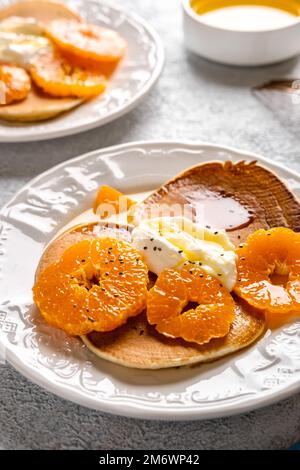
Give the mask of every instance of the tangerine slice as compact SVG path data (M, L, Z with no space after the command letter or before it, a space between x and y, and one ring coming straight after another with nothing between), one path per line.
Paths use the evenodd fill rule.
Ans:
M109 62L114 61L119 61L125 53L126 44L122 37L115 31L95 25L73 20L67 20L59 19L51 22L47 29L47 33L50 38L62 51L71 53L79 57L101 62L105 61Z
M135 202L125 195L114 188L106 185L102 185L99 189L97 193L93 208L94 213L98 214L102 220L112 214L118 214L122 212L126 212Z
M101 94L105 90L106 86L105 76L87 69L75 66L56 51L48 50L39 54L33 58L30 71L33 81L48 94L55 96L68 97L78 97L87 98Z
M118 65L118 61L110 62L103 62L105 61L100 62L96 60L90 59L83 57L71 52L62 51L59 47L58 49L66 60L72 64L73 66L83 68L88 70L92 72L93 71L99 74L104 76L106 79L110 78L116 69Z
M46 321L53 326L60 328L71 335L82 335L94 331L110 331L125 323L128 318L137 315L146 307L148 275L148 270L137 251L127 242L111 238L102 238L94 240L83 240L69 247L62 255L58 261L48 266L39 276L33 288L34 300Z
M30 78L26 71L20 67L8 65L2 64L4 65L0 65L0 105L6 105L16 101L20 101L26 98L31 88L31 83Z
M238 281L234 291L251 305L261 310L265 310L267 315L271 315L289 314L300 308L300 235L287 228L280 227L267 230L259 230L250 235L247 239L245 244L237 250L238 259L237 263Z
M182 270L170 269L164 270L159 276L153 288L149 291L147 305L147 318L150 324L155 325L157 330L164 335L174 337L180 337L187 341L202 344L208 343L211 339L224 337L229 333L230 327L235 317L235 304L233 299L226 289L220 284L218 280L208 274L198 266L185 265ZM182 311L189 306L189 302L198 304L187 311Z

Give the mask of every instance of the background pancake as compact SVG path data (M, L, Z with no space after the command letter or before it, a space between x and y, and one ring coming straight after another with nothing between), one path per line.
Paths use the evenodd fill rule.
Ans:
M229 334L224 338L212 340L209 344L201 346L178 339L170 339L160 334L147 323L145 312L130 320L123 326L109 333L98 333L94 332L88 335L81 338L93 353L110 361L129 367L147 369L152 369L172 367L214 360L252 344L265 330L265 323L263 318L258 316L256 311L237 299L236 317ZM47 247L42 257L37 270L37 276L50 264L58 259L67 247L83 239L97 238L103 235L119 236L126 240L130 240L130 234L122 228L110 229L104 224L91 223L86 225L79 225L62 234Z
M36 89L32 83L32 88L25 100L8 105L0 106L0 118L8 121L17 122L35 122L49 119L75 108L83 102L83 100L76 98L59 98L51 97Z
M80 16L75 12L68 8L65 4L58 2L54 0L29 0L17 1L16 2L0 10L0 20L10 16L29 17L33 17L45 24L55 19L75 19L80 20Z
M84 101L82 99L74 98L54 98L39 91L33 85L28 97L24 100L10 105L0 106L0 119L16 122L31 122L45 120L56 116L72 109L76 107ZM64 4L48 0L28 0L16 3L0 10L0 21L10 16L32 17L46 24L51 21L58 18L79 20L80 16L71 10Z

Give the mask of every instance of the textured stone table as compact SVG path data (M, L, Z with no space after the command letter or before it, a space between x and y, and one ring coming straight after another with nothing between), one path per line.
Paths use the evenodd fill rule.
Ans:
M292 61L276 66L252 70L224 67L207 62L187 53L182 43L180 0L121 0L124 4L149 20L161 35L166 51L166 62L163 74L158 84L139 107L126 116L107 126L75 136L44 142L21 144L0 144L0 204L5 203L26 181L52 166L89 150L130 141L152 139L198 140L234 146L260 153L292 168L300 171L300 137L281 125L271 112L258 102L251 92L251 87L262 82L291 72L298 62ZM300 439L300 394L274 406L241 416L211 421L182 423L141 421L102 414L62 400L30 383L7 365L0 367L0 448L88 449L138 448L183 449L273 449L286 448Z

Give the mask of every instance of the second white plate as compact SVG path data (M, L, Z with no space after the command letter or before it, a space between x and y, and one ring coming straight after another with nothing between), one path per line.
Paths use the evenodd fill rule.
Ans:
M159 37L152 27L139 17L118 7L111 6L104 1L90 0L64 0L64 2L88 21L117 30L123 36L127 43L127 54L108 83L108 88L104 94L88 102L69 112L50 120L37 123L23 124L0 122L0 142L18 142L33 141L56 138L78 133L103 125L123 115L133 109L150 90L157 80L162 70L164 59L163 47ZM16 1L17 0L0 0L0 8Z
M36 266L46 245L59 230L84 211L91 207L97 188L102 184L109 184L128 194L152 190L185 168L208 160L257 160L275 172L300 196L300 176L259 156L224 147L209 145L174 142L139 142L93 152L66 162L44 173L26 185L0 212L0 349L15 368L34 382L63 397L89 407L104 411L123 415L156 419L198 419L218 417L243 412L272 403L300 390L300 321L287 325L280 329L267 334L251 347L213 363L190 368L145 371L125 368L100 359L87 350L83 343L46 324L32 302L32 288Z

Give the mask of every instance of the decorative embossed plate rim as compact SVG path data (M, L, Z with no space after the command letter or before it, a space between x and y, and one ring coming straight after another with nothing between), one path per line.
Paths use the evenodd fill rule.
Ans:
M162 71L164 60L164 49L159 36L153 28L145 21L134 13L129 12L109 1L104 0L61 0L90 21L119 30L126 40L128 45L128 53L109 82L106 92L102 95L56 118L38 123L22 124L0 122L0 142L16 142L35 141L62 137L90 130L108 123L118 118L132 110L154 86ZM0 0L0 8L16 2L19 0Z
M123 368L96 357L77 339L68 337L62 332L46 325L32 304L31 291L35 268L45 246L60 228L90 206L98 185L104 183L111 184L126 192L132 192L153 189L178 172L189 166L208 160L257 160L277 173L300 197L300 175L257 155L229 148L205 144L193 144L181 142L137 142L95 151L65 162L45 172L27 184L0 212L0 350L5 351L7 360L24 375L34 382L60 396L85 406L116 414L153 419L207 419L240 413L271 404L300 390L300 322L294 322L274 332L269 332L254 345L247 349L213 363L196 367L155 371L143 371Z

